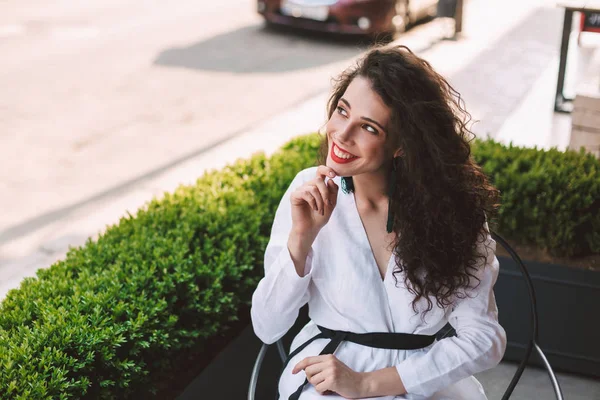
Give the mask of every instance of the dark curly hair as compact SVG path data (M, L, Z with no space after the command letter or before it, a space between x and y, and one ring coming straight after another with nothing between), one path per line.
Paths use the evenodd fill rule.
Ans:
M432 296L438 306L444 308L452 304L455 299L467 296L467 288L478 285L477 271L484 266L486 257L479 249L479 243L483 243L489 232L486 228L486 217L494 217L499 206L499 191L490 184L486 176L472 158L470 143L476 136L466 127L471 119L458 92L424 60L414 54L405 46L379 46L373 48L354 65L337 77L328 105L328 117L332 116L340 99L353 79L359 75L370 80L372 88L392 111L386 146L393 151L400 147L404 154L396 159L397 166L396 181L390 202L396 239L393 244L396 263L393 274L397 286L399 273L405 272L404 284L415 297L412 303L413 309L417 313L417 301L427 299L427 311L433 310ZM326 134L319 152L320 163L325 164L328 147ZM394 161L390 158L390 171Z

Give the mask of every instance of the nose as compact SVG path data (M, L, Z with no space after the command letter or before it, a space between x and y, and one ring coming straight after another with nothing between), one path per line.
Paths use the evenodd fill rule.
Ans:
M341 142L347 142L350 138L352 134L352 125L350 122L346 122L341 126L339 128L336 135L337 139Z

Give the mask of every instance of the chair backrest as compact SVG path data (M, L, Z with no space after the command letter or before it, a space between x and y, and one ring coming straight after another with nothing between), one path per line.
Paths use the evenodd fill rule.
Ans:
M542 350L537 343L538 339L538 325L537 302L532 280L524 264L516 252L502 237L491 231L491 236L496 242L501 244L519 267L526 284L530 300L531 334L526 350L525 356L522 360L501 400L509 399L524 371L531 355L533 349L535 349L541 360L549 376L555 395L558 400L563 400L563 396L561 388L557 378L551 366Z
M518 367L501 400L509 399L521 377L526 367L534 348L542 362L542 363L548 374L557 400L563 400L563 396L561 388L557 378L547 358L538 344L538 320L536 296L531 278L525 266L520 258L517 254L504 239L492 231L491 234L492 238L504 248L508 252L520 269L523 277L526 283L530 300L531 324L531 335L526 349L526 353ZM248 400L255 400L255 395L260 369L269 346L268 344L263 344L260 350L252 372L248 393ZM286 361L287 356L281 339L276 344L282 363ZM447 329L440 338L452 334L453 329Z

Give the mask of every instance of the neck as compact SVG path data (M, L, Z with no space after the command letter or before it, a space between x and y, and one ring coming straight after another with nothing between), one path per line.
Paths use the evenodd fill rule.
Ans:
M383 173L364 174L353 176L354 192L356 197L362 205L371 209L378 209L387 208L389 199L388 192L388 177Z

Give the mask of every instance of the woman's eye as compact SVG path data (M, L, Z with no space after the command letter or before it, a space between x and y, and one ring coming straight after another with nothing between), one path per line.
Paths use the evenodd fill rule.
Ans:
M342 115L345 116L347 115L346 110L340 106L337 106L337 112Z
M371 133L376 134L378 134L378 131L376 129L369 125L363 125L364 128Z

